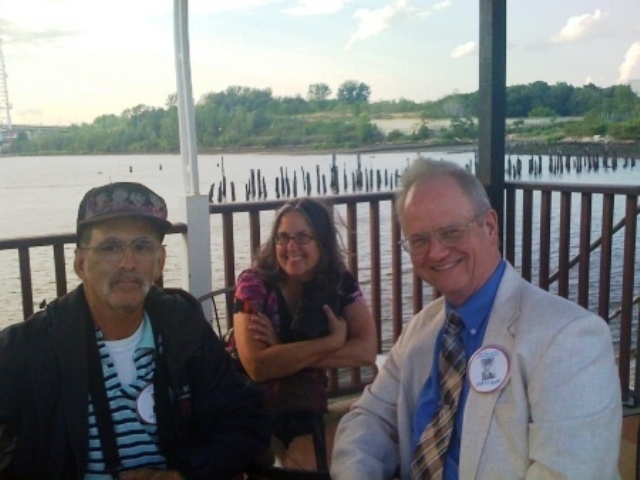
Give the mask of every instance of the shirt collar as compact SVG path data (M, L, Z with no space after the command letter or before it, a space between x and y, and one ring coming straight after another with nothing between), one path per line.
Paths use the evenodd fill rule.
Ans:
M492 308L499 285L506 267L506 262L502 259L488 280L483 284L481 288L469 297L462 305L457 308L453 308L447 301L446 306L446 311L455 310L461 318L466 330L471 331L477 331L487 319Z
M143 328L142 337L137 347L137 348L142 348L155 349L155 343L153 335L153 331L150 322L147 312L145 310L143 320Z

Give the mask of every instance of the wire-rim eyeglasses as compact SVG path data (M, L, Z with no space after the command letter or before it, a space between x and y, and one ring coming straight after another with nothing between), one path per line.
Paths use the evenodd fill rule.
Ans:
M81 250L91 251L100 259L105 261L112 262L121 260L124 256L127 248L130 248L134 257L140 260L146 260L155 257L162 245L154 239L143 237L127 242L117 239L107 239L93 246L85 246L77 247Z
M433 231L416 234L406 238L402 238L399 242L405 251L414 256L423 255L430 247L433 238L436 238L444 247L454 247L459 245L468 239L469 231L470 227L480 218L476 215L472 220L466 223L444 227Z

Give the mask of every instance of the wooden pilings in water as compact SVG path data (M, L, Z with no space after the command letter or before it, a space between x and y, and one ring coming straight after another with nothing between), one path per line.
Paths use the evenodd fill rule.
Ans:
M357 168L349 174L343 162L342 181L342 188L340 183L341 173L336 160L336 155L333 153L330 168L328 182L325 174L321 173L320 165L316 165L315 172L315 191L318 196L323 196L329 193L335 195L349 191L349 177L351 181L351 192L367 192L380 191L384 189L394 190L397 186L401 174L397 169L391 172L386 169L363 169L360 154L357 155ZM300 176L302 187L299 193L298 182L298 172L294 170L291 178L286 167L280 167L279 175L274 180L275 199L288 198L295 198L301 195L312 196L314 182L311 173L300 166ZM268 199L266 180L260 169L251 169L249 177L244 189L246 201ZM227 196L227 180L224 170L224 159L222 156L220 164L222 178L217 187L217 197L215 182L210 185L208 197L210 203L216 202L236 201L234 184L230 181L231 198Z
M505 172L506 177L517 179L527 174L531 179L541 177L546 168L547 175L559 175L572 172L580 174L584 172L596 172L602 169L635 168L640 155L640 145L574 144L551 145L530 143L523 144L509 144L506 149ZM401 175L401 171L363 167L361 155L357 154L356 168L349 172L344 162L341 171L334 153L331 159L328 175L322 174L320 164L315 164L315 179L313 168L306 169L302 166L290 174L287 168L280 167L279 175L275 178L273 193L277 199L297 197L301 195L311 196L314 192L319 196L331 194L336 195L342 192L370 192L396 189ZM245 201L268 199L267 180L260 169L252 169L245 187ZM230 182L231 196L227 196L227 180L224 174L224 158L221 162L222 179L216 184L212 183L209 192L209 202L236 201L233 182ZM472 172L478 172L477 151L464 167ZM216 186L218 190L217 197L215 193Z
M529 176L537 177L543 174L543 155L548 157L547 164L547 172L551 175L556 175L573 172L577 173L588 172L598 172L601 168L616 170L619 165L623 168L635 168L637 162L640 157L640 148L636 145L591 143L587 144L579 143L570 143L551 146L540 144L529 143L525 144L512 144L507 147L507 159L505 171L508 178L520 178L522 174L522 161L521 156L528 156L528 170ZM516 159L512 160L513 155Z

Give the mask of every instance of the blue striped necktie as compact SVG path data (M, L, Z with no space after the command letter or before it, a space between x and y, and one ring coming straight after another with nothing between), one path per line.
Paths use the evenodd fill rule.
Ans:
M466 356L460 335L463 326L460 318L453 309L448 315L444 325L442 345L439 357L439 378L441 394L440 402L436 412L422 434L415 451L411 467L411 476L412 480L442 479L445 456L450 442L455 416L466 371Z

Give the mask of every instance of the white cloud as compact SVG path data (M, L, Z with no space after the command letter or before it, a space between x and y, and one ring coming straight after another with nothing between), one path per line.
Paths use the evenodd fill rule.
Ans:
M347 44L347 48L350 48L355 42L364 40L368 38L376 35L388 28L391 20L397 13L390 5L377 10L361 9L357 10L354 14L354 17L358 19L359 23L357 31L351 35Z
M620 65L619 70L620 74L617 83L626 83L635 75L640 79L640 68L634 71L635 67L640 65L640 41L633 43L626 53L624 62Z
M598 9L593 13L570 17L567 21L566 25L562 28L558 34L554 35L551 39L551 43L566 43L573 42L585 36L601 21L608 16L608 12L603 12Z
M450 56L453 58L460 58L472 55L476 53L478 49L477 47L477 43L473 41L468 42L458 46L451 52Z
M450 0L445 0L437 4L433 7L435 11L436 10L443 10L448 8L452 5L452 1Z
M291 8L284 10L285 13L295 16L323 15L336 13L343 9L346 4L350 0L298 0L298 4Z
M27 14L28 25L34 25L32 12L37 4L38 19L50 25L57 24L81 26L84 31L91 32L95 30L107 30L111 33L128 29L142 28L158 20L165 26L172 28L172 23L174 12L174 2L167 0L155 1L151 2L144 0L112 0L108 2L97 3L84 0L22 0L14 3L32 3L34 7L19 7ZM188 14L190 19L237 11L256 10L281 3L285 0L189 0L188 5ZM117 42L117 37L112 39Z
M53 1L31 0L21 0L17 2L11 2L3 6L3 18L19 24L28 25L31 29L36 30L43 28L50 28L58 25L73 26L100 24L109 21L121 22L126 22L155 15L159 13L172 12L169 2L146 2L123 0L112 0L101 5L83 0L59 0Z
M452 0L444 0L439 3L433 6L433 11L429 10L424 10L417 12L418 16L424 18L432 16L434 11L438 12L443 11L451 7L453 3Z
M189 10L190 14L201 15L214 15L227 12L240 11L270 6L282 2L282 0L196 0L191 0L189 3ZM156 3L165 3L171 7L172 2L164 0ZM142 2L146 5L147 2Z
M113 0L108 3L94 3L81 0L61 0L53 1L31 0L22 0L18 2L12 2L4 9L0 23L2 36L9 43L40 46L68 38L87 45L92 44L87 38L100 39L99 44L116 43L121 36L117 32L136 31L149 19L166 13L171 14L172 10L169 5L162 7L159 1L149 5L142 2L131 2L127 0ZM79 42L76 38L81 35L88 35Z
M349 48L355 43L377 35L389 28L395 19L403 15L417 15L421 17L429 16L430 12L418 9L412 6L410 0L393 0L390 5L375 10L365 9L359 9L352 14L359 22L357 31L350 36L346 47Z

